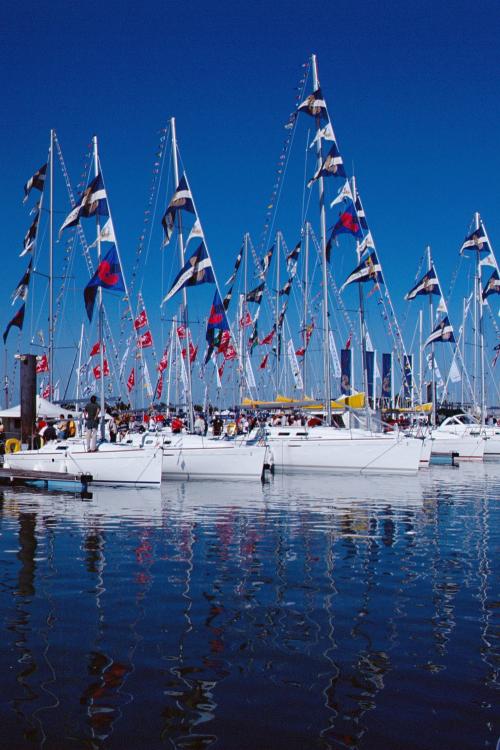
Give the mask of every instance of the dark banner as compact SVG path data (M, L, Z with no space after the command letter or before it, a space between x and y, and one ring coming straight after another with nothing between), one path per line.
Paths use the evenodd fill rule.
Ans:
M390 401L392 398L392 375L393 357L392 353L382 353L382 373L381 396L382 398Z
M369 400L373 403L374 393L374 372L375 356L375 352L371 351L366 351L365 356L367 376L367 387L368 391L367 396Z
M412 396L412 377L413 359L413 355L409 354L403 354L403 365L404 369L403 378L403 397L405 401L411 400Z
M351 395L352 391L352 349L341 349L341 391L342 395Z

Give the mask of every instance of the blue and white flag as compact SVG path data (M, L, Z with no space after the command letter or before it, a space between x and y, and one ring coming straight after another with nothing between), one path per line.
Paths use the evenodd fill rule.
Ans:
M107 199L101 175L99 173L85 190L82 195L79 202L67 216L59 230L59 237L63 230L76 225L82 217L87 218L93 216L108 216L109 212L107 203Z
M439 284L434 268L432 267L405 296L404 300L411 300L420 295L428 295L432 294L437 295L441 295L441 292Z
M368 231L368 226L364 210L359 194L356 194L355 205L356 210L359 222L361 227L364 231Z
M35 246L38 228L40 213L38 209L32 223L24 237L23 245L23 249L19 257L22 257L29 252L33 252Z
M438 342L455 343L455 339L452 326L447 315L439 322L425 342L424 347L433 342Z
M346 173L343 165L343 161L338 148L336 142L334 141L326 157L311 179L307 182L307 187L311 187L312 184L321 177L327 177L331 176L340 177L346 177Z
M466 237L460 249L460 255L467 249L476 250L480 252L484 252L491 253L492 251L485 231L482 225Z
M178 210L184 210L195 214L195 210L191 192L188 186L185 175L183 175L180 180L176 190L162 218L162 225L164 229L165 237L163 245L168 245L172 236L174 227L175 219Z
M500 294L500 277L498 271L495 269L491 275L482 292L482 297L483 301L492 294Z
M351 234L361 240L363 236L354 203L350 201L345 208L339 215L339 219L334 226L331 233L330 240L331 241L339 235L344 233Z
M43 164L29 179L24 186L24 196L23 203L26 201L32 189L34 188L42 192L44 188L46 176L47 167L47 163Z
M273 244L266 254L259 262L260 267L261 269L258 275L259 278L264 278L270 265L274 251L275 245Z
M309 95L297 108L299 112L303 112L313 117L326 120L327 118L326 103L324 99L320 88Z
M162 302L162 306L166 302L180 290L185 287L198 285L206 283L215 283L215 278L211 261L203 241L198 248L188 260L175 279L170 290Z
M356 267L343 284L340 290L341 291L348 285L354 282L364 283L372 280L375 284L384 283L381 270L381 266L377 258L375 251L374 251Z
M287 254L286 259L287 269L290 274L294 267L296 270L298 259L300 254L301 246L301 240L296 245L292 250L292 251Z
M29 262L28 266L23 276L12 294L12 305L19 299L26 301L28 294L28 289L32 268L33 258L31 258Z
M348 200L354 203L354 199L352 193L349 181L346 180L342 188L338 192L337 196L330 204L330 208L337 204L345 200Z

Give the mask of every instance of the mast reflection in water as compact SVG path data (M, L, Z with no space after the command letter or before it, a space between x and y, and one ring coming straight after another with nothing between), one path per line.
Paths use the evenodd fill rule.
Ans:
M0 497L2 592L1 708L3 748L221 748L229 750L339 748L420 750L495 747L500 732L498 602L500 519L500 464L456 468L436 467L413 478L278 478L264 486L224 483L167 484L162 491L96 490L91 499L8 489Z

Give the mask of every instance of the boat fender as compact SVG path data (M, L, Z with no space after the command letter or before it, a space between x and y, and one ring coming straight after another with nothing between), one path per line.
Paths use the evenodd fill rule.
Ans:
M7 454L16 453L21 450L21 445L20 441L16 438L9 438L5 444L5 451Z
M228 423L226 430L227 435L231 436L235 435L236 431L236 423L234 422L230 422L232 423Z

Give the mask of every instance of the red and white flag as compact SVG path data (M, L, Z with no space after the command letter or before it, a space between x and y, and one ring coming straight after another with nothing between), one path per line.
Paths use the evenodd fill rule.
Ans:
M259 369L265 369L267 365L268 357L269 359L269 354L267 353L262 359L259 366Z
M143 309L135 320L134 322L134 326L135 330L138 330L149 325L148 319L147 314L145 309Z
M186 336L186 328L184 325L180 325L177 329L177 335L179 339L184 339Z
M127 383L127 388L129 393L131 392L134 387L135 383L135 370L133 367L128 378Z
M90 357L94 356L100 353L101 349L100 348L100 342L97 342L92 348L90 352ZM105 346L103 346L103 351L105 351Z
M163 378L161 374L160 373L160 377L159 377L156 385L155 394L155 398L159 400L160 399L162 395L163 385Z
M189 351L190 355L189 359L191 364L195 361L197 355L198 349L197 345L196 348L192 342L190 342L189 345ZM186 356L186 348L182 349L182 355L185 360Z
M351 346L352 336L352 331L349 335L344 348L347 350L349 350Z
M101 377L101 367L100 365L96 365L93 369L94 376L96 380L100 379ZM106 377L110 375L109 364L108 366L108 362L105 358L103 369L104 373L104 377Z
M249 311L246 311L243 316L240 320L240 328L244 328L249 326L253 324L252 316L251 316Z
M153 346L152 333L148 330L138 338L137 343L138 348L142 349L151 347Z
M168 365L168 349L165 349L165 350L162 356L158 365L157 370L161 373L162 373L167 369Z
M232 344L233 343L229 343L225 349L224 352L224 360L232 360L236 359L237 355L237 354L236 350Z
M43 354L39 361L37 362L36 367L36 372L37 374L50 371L49 370L49 366L48 361L46 354Z
M218 371L219 379L221 379L224 371L225 362L226 360L224 359L222 363L218 368Z
M51 389L50 385L47 385L41 394L43 399L49 399L51 394Z
M218 348L218 353L224 353L226 349L230 343L231 337L231 333L227 330L228 331L223 331L221 337Z
M260 345L262 345L271 344L273 340L275 332L275 328L274 326L270 333L266 336L260 341Z

